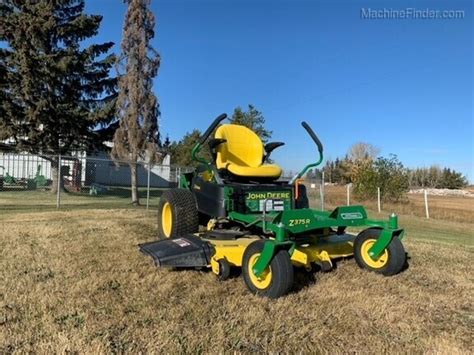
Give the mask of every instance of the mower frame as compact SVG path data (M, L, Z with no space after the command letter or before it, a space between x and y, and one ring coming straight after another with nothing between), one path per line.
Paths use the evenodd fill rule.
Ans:
M228 117L224 113L215 119L192 150L192 158L196 161L202 163L204 168L213 176L214 181L206 182L196 178L195 172L184 174L180 177L179 187L193 191L197 197L198 212L205 212L201 206L202 202L199 197L201 186L207 184L216 184L221 187L224 194L223 203L226 213L225 217L232 221L248 226L253 226L261 229L262 233L266 238L263 250L253 269L254 273L258 276L266 269L277 251L281 249L286 249L292 255L299 243L298 235L306 235L321 230L328 230L332 228L337 228L340 235L347 227L363 227L381 229L381 234L369 251L369 255L374 261L378 258L395 237L402 239L405 231L398 226L398 217L394 214L390 215L388 221L369 219L365 209L362 205L340 206L331 211L323 211L307 208L295 208L294 203L291 207L278 212L267 212L266 208L268 199L264 199L264 207L262 213L244 213L235 211L233 204L233 190L219 178L219 173L214 164L201 157L199 154L203 145L221 122ZM309 169L319 166L323 160L323 145L310 126L304 120L301 124L318 147L319 157L317 161L307 165L287 183L276 183L268 185L286 188L291 187L291 201L295 200L293 195L298 195L298 186L301 178ZM257 192L263 190L258 188Z

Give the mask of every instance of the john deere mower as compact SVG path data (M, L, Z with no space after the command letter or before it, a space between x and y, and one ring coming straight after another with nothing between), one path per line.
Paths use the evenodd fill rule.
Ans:
M244 126L233 124L220 124L228 116L223 114L216 118L190 153L195 161L202 164L194 171L180 176L179 187L165 191L161 197L158 212L158 235L160 240L140 245L141 251L152 256L157 266L166 266L176 268L211 268L221 281L228 278L232 268L242 268L243 278L247 287L252 293L272 298L280 297L291 290L294 277L294 267L327 271L333 269L335 260L353 255L359 267L388 276L400 273L406 262L406 253L401 242L404 232L398 225L397 215L392 214L387 221L369 219L363 206L355 205L338 207L331 211L310 210L305 187L301 182L301 178L311 168L318 166L323 161L323 145L306 121L301 123L318 148L319 156L318 161L308 165L289 181L279 181L282 171L278 165L269 163L270 154L285 143L273 142L264 145L256 133ZM209 161L200 154L207 141L213 158ZM345 232L348 227L354 227L362 231L356 235Z

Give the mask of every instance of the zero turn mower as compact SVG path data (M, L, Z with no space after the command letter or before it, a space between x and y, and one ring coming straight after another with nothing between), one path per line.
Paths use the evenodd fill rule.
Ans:
M355 205L338 207L331 211L310 210L305 187L299 180L309 169L317 166L323 161L323 147L317 136L306 122L301 123L317 146L319 153L318 161L308 165L289 181L279 181L282 169L277 165L268 163L271 152L285 143L279 142L268 143L264 146L257 134L244 126L232 124L220 124L227 116L223 114L217 117L191 152L193 159L203 164L194 171L180 176L179 187L165 191L161 197L158 212L158 235L160 240L140 245L141 251L152 256L158 266L193 268L209 267L222 280L228 279L232 267L241 267L245 284L252 293L273 298L279 297L289 292L293 284L295 266L310 270L317 265L323 272L333 269L335 259L353 256L360 267L387 276L399 273L405 267L406 255L401 240L405 231L398 227L397 215L392 214L387 221L369 219L363 206ZM200 156L200 151L208 138L213 162L208 161ZM365 228L356 236L345 232L347 227ZM199 231L199 224L207 227L205 231ZM209 138L215 130L213 138Z

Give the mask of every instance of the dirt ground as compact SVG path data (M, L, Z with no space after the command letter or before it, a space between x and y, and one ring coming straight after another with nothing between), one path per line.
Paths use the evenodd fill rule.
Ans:
M140 254L136 244L154 239L156 232L156 214L142 210L101 209L60 212L27 212L0 215L0 353L25 352L51 353L76 352L84 353L151 352L171 353L184 352L309 352L313 353L346 352L370 353L391 352L407 353L434 352L450 354L471 352L474 347L473 223L458 223L446 221L426 221L410 216L401 216L399 224L407 226L407 237L404 243L410 255L410 267L401 274L388 278L360 270L352 259L339 262L336 270L328 273L298 273L295 290L289 295L277 300L268 300L249 294L240 275L221 283L211 272L194 270L176 271L155 268L151 259Z

